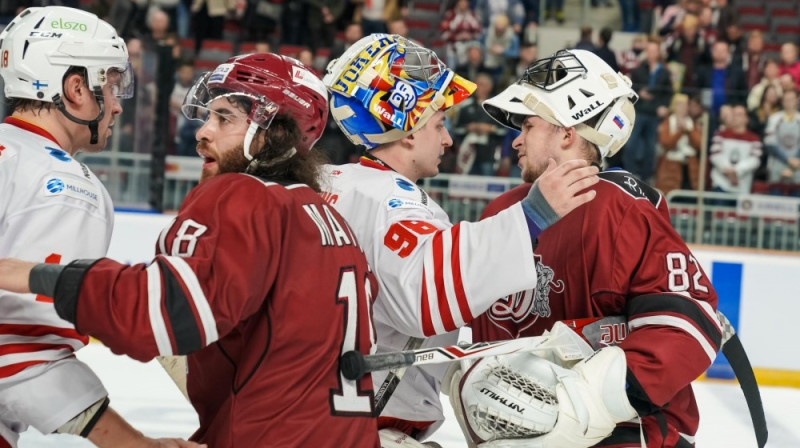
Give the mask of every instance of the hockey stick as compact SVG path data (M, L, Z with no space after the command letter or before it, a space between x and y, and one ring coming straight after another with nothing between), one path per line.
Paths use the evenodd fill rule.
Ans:
M187 383L187 371L186 356L157 356L156 359L164 370L173 381L185 398L190 401L188 394Z
M434 364L522 352L533 352L545 350L556 353L564 361L580 359L591 354L591 350L583 339L564 324L558 322L551 333L541 336L498 341L455 345L372 355L364 355L356 351L351 351L343 354L340 363L340 368L345 378L353 380L358 379L369 372L430 364ZM581 350L584 346L590 351Z
M375 394L374 401L374 415L379 417L401 380L405 373L407 367L399 367L390 371ZM425 340L422 338L410 337L406 343L403 349L405 351L418 349Z

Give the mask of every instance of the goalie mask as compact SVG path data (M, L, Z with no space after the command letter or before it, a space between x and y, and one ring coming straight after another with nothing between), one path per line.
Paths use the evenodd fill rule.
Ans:
M323 81L331 94L330 106L333 118L351 142L371 149L381 144L399 140L425 125L435 112L449 108L469 97L475 89L475 84L455 74L431 51L399 35L373 34L356 42L340 57L330 63Z
M253 137L258 129L267 129L279 111L292 117L301 131L301 141L294 150L301 153L307 153L321 136L325 128L328 113L327 92L320 79L307 67L295 59L270 53L261 53L233 57L198 79L188 92L181 109L187 118L206 122L210 113L209 105L217 99L226 98L246 111L249 124L243 146L244 154L248 161L254 159L249 150ZM292 156L296 151L291 151L287 158Z
M612 156L624 145L631 133L635 119L634 104L639 97L632 89L630 79L619 73L614 73L610 66L590 51L577 50L561 50L551 57L538 60L530 65L520 79L496 96L485 101L482 106L488 114L503 126L519 130L526 116L538 116L555 126L564 127L574 127L580 136L597 146L603 158Z
M106 84L111 84L113 94L119 98L131 98L134 91L133 71L130 67L127 48L112 26L101 20L96 15L78 9L57 6L27 8L9 23L0 35L0 73L4 81L4 92L6 97L51 102L68 118L74 122L89 126L92 136L91 145L97 142L97 125L104 115L103 88ZM75 117L66 110L63 101L63 82L68 69L78 67L85 69L85 81L96 97L100 110L95 120L86 120Z

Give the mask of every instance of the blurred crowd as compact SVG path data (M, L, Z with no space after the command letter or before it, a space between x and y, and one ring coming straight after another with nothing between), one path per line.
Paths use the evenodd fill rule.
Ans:
M155 82L157 61L167 48L176 71L169 101L170 115L168 153L193 156L195 123L184 119L179 106L196 76L234 54L269 50L296 57L322 74L327 64L364 35L378 31L404 35L434 49L447 64L479 86L471 99L450 110L447 122L455 142L440 166L443 172L493 176L519 176L513 132L499 126L484 113L479 103L519 78L532 61L547 55L539 54L539 26L564 23L564 0L450 0L445 2L413 0L84 0L58 3L88 9L109 21L127 41L138 84L135 104L126 105L117 150L147 153L152 148L153 110L161 95ZM797 96L800 74L796 36L782 36L782 44L773 51L775 36L756 28L743 29L735 0L591 0L591 8L620 7L621 29L583 27L575 30L574 47L590 50L629 76L640 98L636 105L637 119L630 141L610 163L633 172L666 193L675 189L705 189L733 193L764 193L800 196L800 120ZM354 160L361 151L344 138L331 120L319 145L336 164ZM0 2L0 19L10 20L21 7L51 2ZM636 33L629 48L615 52L610 46L615 32ZM797 12L798 0L785 0L781 3Z

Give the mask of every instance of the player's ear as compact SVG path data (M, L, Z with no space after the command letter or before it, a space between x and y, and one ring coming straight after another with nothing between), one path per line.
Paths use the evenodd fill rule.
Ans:
M562 148L566 148L570 147L575 144L578 137L577 132L575 127L567 127L563 128L564 133L563 137L561 143Z
M70 73L65 79L63 85L63 97L65 102L78 105L82 104L85 100L86 95L91 93L86 85L83 77L78 73Z

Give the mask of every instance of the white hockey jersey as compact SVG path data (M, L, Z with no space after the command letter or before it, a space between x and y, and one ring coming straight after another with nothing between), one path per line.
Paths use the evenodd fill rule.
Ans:
M108 248L113 224L113 206L107 190L88 168L75 160L44 130L12 116L0 125L0 257L13 257L29 261L65 264L75 259L104 257ZM78 334L70 323L59 318L49 298L32 294L16 294L0 291L0 385L39 375L42 371L36 365L69 357L88 342L88 337Z
M348 221L366 254L379 283L379 294L373 309L379 352L402 350L409 337L431 337L424 346L452 345L456 342L456 330L486 310L500 297L537 286L531 237L521 206L515 205L494 217L478 223L463 222L453 225L439 205L406 177L368 158L362 158L360 163L325 167L325 177L321 183L324 198ZM441 422L443 417L439 394L441 377L447 365L424 369L409 368L381 416L417 422ZM385 378L386 372L375 372L372 377L377 391ZM439 424L434 424L424 434L429 435Z

